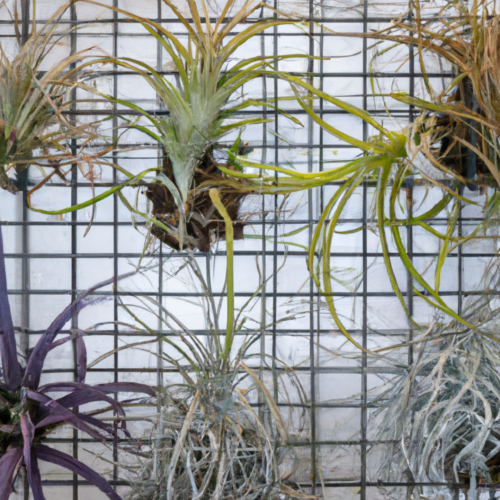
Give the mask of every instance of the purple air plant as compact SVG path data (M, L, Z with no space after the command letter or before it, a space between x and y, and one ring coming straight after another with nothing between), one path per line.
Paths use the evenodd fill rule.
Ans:
M156 393L150 386L136 383L114 383L93 385L85 384L86 366L86 354L83 331L77 332L58 340L56 338L66 323L83 308L101 301L89 297L94 291L129 275L113 278L97 285L83 293L58 316L41 337L32 351L25 369L19 364L13 324L7 292L7 284L2 235L0 225L0 348L3 382L0 382L0 500L8 500L19 472L24 468L35 500L45 500L38 464L40 460L61 466L80 476L98 488L113 500L121 499L106 480L93 470L73 457L43 444L44 438L55 429L63 425L68 425L86 433L93 438L103 442L112 438L112 427L92 416L81 411L81 407L89 403L104 402L119 415L124 416L124 409L111 395L118 392L143 393L153 397ZM60 382L40 386L41 372L48 353L59 345L75 339L77 362L77 382ZM120 429L130 437L123 420ZM55 393L63 393L63 397L50 397Z

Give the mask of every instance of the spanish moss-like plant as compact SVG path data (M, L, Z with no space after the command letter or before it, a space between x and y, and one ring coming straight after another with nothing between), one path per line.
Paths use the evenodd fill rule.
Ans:
M498 288L498 262L494 261L488 270L485 295L466 302L462 316L476 327L470 330L457 321L449 323L433 323L427 332L414 341L414 363L401 375L392 380L378 400L381 405L374 416L378 439L386 443L380 471L384 480L404 480L409 482L466 483L469 488L469 500L476 500L480 482L495 486L500 480L500 423L498 417L500 413L500 346L499 327L500 311L496 300L488 293ZM433 494L448 495L435 498L453 498L449 490L437 487L413 487L414 498L427 498Z
M18 475L24 469L35 500L45 500L39 469L39 461L46 461L65 468L82 477L97 487L112 500L120 500L119 496L105 479L80 461L69 455L44 444L46 436L63 425L68 425L102 442L112 439L114 434L113 428L89 413L82 412L81 407L90 403L103 402L119 415L124 415L123 407L111 396L119 392L141 392L151 396L156 393L146 385L134 383L114 383L91 385L85 383L87 365L84 338L85 332L79 331L60 339L56 339L66 323L82 309L99 301L89 297L94 291L116 281L112 279L105 281L83 293L59 315L41 336L28 358L26 369L19 363L14 328L8 298L2 236L0 231L0 344L1 366L0 397L0 500L8 500ZM44 362L49 352L67 341L75 341L78 377L74 382L58 382L40 385ZM130 436L124 422L121 429L126 436ZM50 395L55 393L65 393L64 397Z
M81 59L85 50L59 60L45 72L40 70L42 63L62 36L56 32L62 16L71 3L67 3L58 9L37 33L35 22L32 33L23 45L16 20L17 47L16 54L10 58L0 44L0 187L13 192L18 191L18 185L6 174L11 169L18 173L32 164L54 168L48 179L55 174L64 177L59 167L70 164L74 159L67 161L73 155L68 147L70 139L83 138L83 144L95 135L91 126L75 128L61 113L67 104L68 85L61 82L61 75ZM78 68L73 71L73 79L80 73ZM34 156L37 150L39 156Z
M185 327L170 309L152 299L141 298L137 306L122 304L140 326L157 338L159 333L138 317L134 308L149 310L172 333L160 337L164 347L158 355L166 365L179 372L182 378L180 383L167 383L158 393L158 422L149 436L148 451L145 446L138 454L139 465L132 469L130 500L191 499L284 499L310 496L303 494L290 478L294 472L293 449L289 448L289 430L275 398L262 380L258 369L252 369L247 364L257 354L251 354L251 349L260 337L253 334L245 336L240 312L235 318L233 281L232 224L216 190L211 190L210 196L224 220L227 233L227 324L225 332L219 328L218 310L213 297L207 292L205 305L209 316L210 334L205 341ZM209 290L195 259L191 257L186 262L205 290ZM292 378L303 400L303 390L289 367L284 376ZM238 350L233 348L237 332L244 340ZM260 409L250 403L261 401ZM130 461L125 465L130 469Z

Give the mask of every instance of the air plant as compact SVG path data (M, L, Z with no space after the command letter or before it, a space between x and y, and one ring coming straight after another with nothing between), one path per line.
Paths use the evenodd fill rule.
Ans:
M275 104L260 100L245 98L242 87L255 79L268 75L279 75L269 63L290 58L308 57L301 54L246 58L231 66L231 58L240 47L252 37L271 27L291 22L274 19L261 19L251 23L234 37L231 32L240 25L248 22L257 9L271 9L266 3L246 0L237 12L231 13L237 0L228 0L215 23L210 20L208 2L202 0L201 6L205 15L205 22L200 19L200 10L193 0L186 0L192 19L192 23L182 14L177 5L169 0L163 0L187 31L188 37L187 47L171 32L155 22L113 7L108 7L139 22L162 46L171 59L168 64L175 77L176 85L166 76L140 60L129 58L100 58L86 64L112 63L137 73L156 91L158 98L167 111L167 115L151 113L133 103L102 94L81 82L79 86L138 112L149 122L148 126L131 125L146 134L162 147L164 156L163 165L156 170L157 176L147 183L146 195L153 205L153 217L145 216L153 224L152 233L174 249L185 247L208 251L218 229L218 237L225 237L224 227L219 224L208 195L208 189L199 189L200 185L212 182L211 187L227 177L220 166L233 170L238 169L238 165L219 163L214 152L222 146L218 143L232 131L242 131L245 126L270 121L263 118L238 119L238 114L244 109L254 106L275 108ZM237 220L240 206L244 193L223 193L224 203L233 220ZM243 238L242 224L235 221L235 238ZM154 168L136 177L129 175L135 186ZM141 214L119 193L121 200L133 213ZM238 139L235 146L241 154L247 147ZM290 115L282 114L301 126L300 121ZM97 5L102 5L91 0L82 0ZM107 196L116 191L109 190ZM232 18L225 20L232 13Z
M44 444L45 439L50 433L64 425L68 425L102 442L113 438L113 428L89 413L82 412L81 407L89 403L102 402L119 415L125 415L122 406L111 396L119 392L144 393L152 397L156 392L146 385L135 383L114 383L91 385L85 383L86 369L86 351L83 337L86 332L78 331L61 339L56 339L66 323L83 308L98 303L101 299L90 298L91 294L98 289L115 282L115 278L103 282L84 292L55 319L38 341L27 360L27 365L24 369L18 360L15 333L8 299L6 273L2 237L0 229L0 348L2 381L0 385L0 500L7 500L12 492L17 476L24 469L35 500L45 500L39 470L39 461L46 461L63 467L82 477L97 487L112 500L120 500L119 496L107 481L86 465L73 457ZM76 346L77 368L78 375L75 382L59 382L40 385L45 359L51 350L69 341L74 341ZM121 428L126 436L130 436L124 422ZM52 397L51 393L66 393L61 397Z
M205 342L187 328L168 308L151 298L138 297L141 303L136 306L121 304L138 324L156 338L160 337L163 344L159 357L182 376L182 383L166 385L158 391L158 407L159 419L149 437L150 451L141 450L138 454L139 464L132 469L130 500L179 499L262 499L315 498L301 492L291 479L293 472L293 449L289 448L289 431L274 397L258 375L247 363L254 355L248 352L258 339L258 335L246 335L237 353L233 347L236 333L243 333L242 311L235 317L233 274L233 224L215 188L210 193L210 197L225 222L227 238L227 324L225 332L219 329L218 309L193 255L186 261L206 292L206 306L210 316L211 333ZM161 335L133 312L136 307L150 311L172 333ZM306 398L300 383L293 375L293 368L289 368L285 376L293 377L301 397ZM263 406L258 410L250 404L251 396L256 393ZM175 355L167 353L172 347ZM149 341L134 344L138 347ZM118 350L126 349L131 346L122 346Z
M498 25L499 21L495 3L488 0L476 0L470 3L458 0L422 7L420 0L416 0L412 5L411 16L406 14L397 17L387 28L365 34L350 33L346 36L362 36L395 43L379 54L398 48L402 44L414 46L423 76L423 83L431 100L428 101L401 93L391 93L392 98L423 111L412 127L412 134L415 143L436 168L454 177L473 190L479 185L500 185L499 154L498 136L500 129L500 84L499 73L500 50ZM433 54L450 65L454 74L452 81L441 91L435 90L428 75L426 55Z
M194 499L223 498L262 499L318 498L301 492L290 478L294 471L284 469L284 463L290 460L291 450L280 444L287 436L282 427L276 432L250 405L242 389L238 389L234 372L220 378L211 373L207 379L204 373L184 390L167 389L160 399L160 418L149 439L152 444L151 452L142 459L131 483L132 492L127 498L131 500L153 500L163 498ZM267 408L277 413L278 408L274 405Z
M500 443L499 439L500 427L498 416L500 411L500 377L498 369L500 358L498 323L500 311L491 294L498 286L498 263L495 259L485 273L485 294L467 301L462 316L470 323L476 325L475 329L466 328L459 322L434 322L427 331L410 343L398 347L414 346L414 363L405 368L403 373L387 383L376 401L381 405L373 416L373 424L377 434L376 439L384 442L384 453L380 471L382 480L405 480L416 483L465 483L469 488L469 500L477 500L479 485L496 487L500 480ZM413 498L427 498L433 493L439 498L452 498L452 492L443 487L415 487L413 489Z
M63 84L61 80L63 73L82 60L86 50L73 54L58 61L46 71L39 70L45 59L63 35L67 35L69 30L62 35L56 32L60 19L72 2L69 2L58 9L38 32L34 22L32 32L23 45L16 20L15 24L18 48L16 54L10 59L0 44L0 187L15 193L20 186L6 173L11 169L18 174L30 165L53 168L52 174L46 175L40 185L56 175L65 180L65 175L59 168L77 162L82 169L82 158L75 158L69 147L70 139L82 139L79 148L81 152L95 136L95 124L76 127L69 123L62 113L68 105L67 95L73 86L67 84L80 75L80 67L74 68L71 79ZM36 150L40 151L40 155L34 156Z
M414 293L438 309L458 320L462 321L439 295L439 276L447 255L459 245L477 236L485 224L479 224L466 238L453 235L460 203L472 203L459 194L458 186L451 188L435 181L413 164L413 158L408 156L408 128L398 132L389 131L365 111L327 94L293 76L284 76L291 84L298 102L308 115L326 131L363 152L363 156L334 169L310 173L302 173L278 167L254 163L233 155L235 161L244 166L285 175L263 175L224 171L239 182L221 181L220 185L229 191L250 190L261 193L285 194L322 186L335 181L345 181L327 203L315 229L309 250L308 267L319 289L324 295L333 318L340 331L357 347L363 349L351 336L337 313L332 293L331 245L345 206L353 192L364 182L375 181L377 186L374 205L374 210L384 261L393 290L411 322L412 321L392 265L386 228L390 230L400 258L415 281ZM412 262L404 245L400 229L409 225L418 225L443 242L435 283L432 287L419 273ZM442 188L443 195L440 201L422 215L402 218L398 215L401 193L407 180L417 176ZM354 138L325 122L313 107L314 97L319 97L363 120L378 132L368 142ZM428 222L449 207L450 222L446 232L442 233L430 226ZM495 197L491 201L489 211L497 203Z

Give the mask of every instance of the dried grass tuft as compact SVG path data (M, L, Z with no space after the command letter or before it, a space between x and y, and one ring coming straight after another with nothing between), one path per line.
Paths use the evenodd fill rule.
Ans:
M234 386L234 381L222 378L208 381L193 394L191 390L164 389L160 397L160 418L151 435L151 451L143 455L137 477L131 484L132 490L128 500L153 500L166 498L187 499L229 498L248 499L284 499L301 497L300 493L292 482L286 480L293 474L293 469L285 473L286 462L293 462L293 451L283 446L283 438L273 424L269 411L260 412L266 417L259 416L250 406L243 392Z

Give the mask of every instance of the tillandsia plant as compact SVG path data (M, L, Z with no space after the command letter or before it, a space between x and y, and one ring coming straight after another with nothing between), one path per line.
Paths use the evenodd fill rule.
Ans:
M124 410L112 395L119 392L144 393L152 397L156 392L146 385L135 383L114 383L90 385L85 382L87 368L85 343L83 338L85 332L77 331L60 339L56 339L66 323L83 308L99 302L102 298L90 298L94 291L117 280L111 279L99 284L82 294L57 317L39 339L27 360L27 365L24 369L18 359L15 332L8 299L6 272L2 236L0 229L0 344L1 366L0 397L0 500L8 500L12 492L17 476L24 469L35 500L45 500L39 469L39 461L49 462L65 468L82 477L97 487L112 500L120 500L119 496L105 479L86 465L73 457L44 444L45 439L50 433L64 425L68 425L101 442L113 439L114 428L95 417L97 411L84 413L80 407L90 403L102 402L119 415L124 415ZM59 382L41 385L42 372L45 360L50 351L68 341L74 341L76 346L77 370L78 375L75 382ZM121 430L130 437L124 421ZM55 393L66 393L61 397L51 397Z
M391 93L392 98L421 110L422 114L415 122L412 128L413 139L433 165L444 172L452 175L473 190L479 185L500 185L499 155L500 109L499 104L500 94L499 63L500 59L499 20L495 2L488 0L475 0L471 2L459 0L421 5L420 0L414 0L410 13L398 17L385 29L362 35L379 40L394 42L394 44L380 51L378 56L398 48L401 43L414 46L423 76L423 82L430 101L399 93ZM430 53L450 65L455 76L445 88L436 89L427 69ZM361 36L351 32L349 36Z
M391 260L387 230L389 230L404 265L415 281L414 293L438 309L461 322L459 317L439 295L440 274L448 254L459 245L475 237L482 238L490 237L483 232L487 219L494 211L498 203L496 196L490 199L486 212L489 216L465 237L455 236L454 231L461 203L472 203L459 194L459 186L452 188L435 181L413 164L413 156L408 155L409 147L408 128L398 132L388 130L365 111L327 94L293 76L284 76L291 84L298 102L308 115L326 131L361 151L365 155L338 168L312 173L302 173L273 166L257 164L235 156L234 161L244 166L281 173L287 176L266 176L223 170L230 176L239 179L240 185L230 181L220 182L224 189L247 189L262 193L288 193L322 186L335 181L344 181L327 203L315 229L309 250L308 267L318 287L324 295L333 318L337 326L348 339L358 347L363 349L349 334L337 312L332 294L332 280L331 245L344 209L353 192L365 181L375 181L376 185L373 217L376 221L385 265L393 289L408 317L412 321ZM442 241L441 251L434 284L430 284L416 269L404 245L401 229L409 225L417 225ZM326 123L315 110L313 104L316 96L363 120L377 132L369 141L359 140ZM406 183L409 179L413 184L418 176L424 181L432 183L442 189L442 199L424 213L415 216L409 208L407 214L400 214L401 198ZM428 221L449 208L449 224L446 232L442 233L433 228Z
M153 299L138 297L141 302L134 305L121 304L142 329L158 339L158 331L139 318L135 311L149 310L170 334L161 336L162 347L158 354L168 371L178 371L183 381L166 383L158 394L158 422L148 438L150 451L144 447L138 454L139 464L131 469L130 461L125 465L132 473L130 500L178 499L182 500L265 499L315 498L301 492L291 478L294 472L294 455L289 438L291 423L285 422L282 410L261 377L260 368L252 369L248 361L259 354L252 354L251 349L260 338L251 331L245 336L243 312L246 304L235 315L233 264L233 224L216 189L211 189L210 197L223 219L227 233L227 321L225 331L219 328L219 310L193 254L186 262L206 293L204 310L208 312L209 335L204 339L184 325L171 310ZM303 403L307 403L305 393L293 369L276 360L285 378L290 377ZM239 348L235 349L235 341L237 333L243 339ZM262 402L258 410L252 403L252 398ZM133 344L138 347L152 340ZM259 289L247 303L259 294ZM131 347L123 346L119 350Z
M61 17L71 4L71 1L58 9L40 30L36 32L36 23L32 24L32 32L23 45L18 28L17 11L14 15L14 25L16 29L17 47L15 55L9 57L0 43L0 187L16 193L20 186L8 175L9 169L18 174L30 165L37 165L41 168L53 168L52 172L44 177L42 185L56 174L65 181L65 175L60 168L76 163L83 169L82 163L95 161L107 151L100 153L92 159L90 155L81 154L92 139L96 137L96 124L74 126L65 118L63 111L72 103L68 97L73 86L68 84L80 76L79 66L73 68L71 80L62 83L62 75L82 60L88 49L58 60L54 65L44 71L40 69L45 60L60 39L72 30L67 30L62 34L57 31ZM79 153L75 156L70 147L71 139L79 139Z
M384 453L380 469L381 479L389 481L402 479L412 483L460 483L469 490L468 500L477 500L480 489L497 488L500 481L500 425L498 417L500 410L500 377L498 369L500 355L498 331L500 312L497 301L492 295L498 288L498 263L496 258L486 270L483 285L486 290L483 296L471 295L464 303L463 317L477 327L473 330L466 328L460 322L434 322L427 331L412 342L399 347L413 347L413 364L405 367L402 374L395 377L386 384L376 402L381 405L372 418L377 440L384 441ZM435 486L420 487L414 486L412 498L456 498L448 488Z
M148 126L133 125L146 134L162 147L164 155L163 166L158 169L157 176L149 183L145 193L153 205L152 233L173 248L189 247L208 252L217 228L220 238L225 236L224 226L217 224L217 217L208 195L208 189L198 189L201 184L213 181L212 186L225 177L215 154L221 140L232 131L241 131L247 125L270 121L263 118L238 119L238 114L249 107L276 106L265 101L245 98L242 87L255 79L267 75L277 75L270 63L285 59L306 57L302 54L248 57L232 65L231 59L237 50L252 37L269 28L291 22L277 19L249 19L259 9L271 9L266 3L246 0L235 13L236 0L228 0L214 23L210 19L209 2L202 0L200 9L193 0L185 0L192 18L192 23L182 14L177 3L163 0L187 31L188 43L186 47L173 33L155 22L116 8L110 8L137 21L159 41L171 60L168 64L169 72L175 75L176 85L171 82L168 74L163 74L140 60L125 57L113 59L106 58L94 60L92 64L111 62L141 75L156 92L159 100L167 110L167 114L151 113L131 102L100 94L108 99L137 111L149 122ZM235 222L235 238L243 238L242 225L236 222L244 193L224 193L224 204ZM233 31L245 22L249 24L233 37ZM245 148L238 139L236 147L241 154ZM233 170L239 167L230 163L221 165ZM120 197L127 207L136 212L120 193ZM300 121L284 112L288 118L300 125ZM81 87L95 93L93 88L80 83ZM90 0L82 0L97 5L102 5ZM205 18L203 22L200 16L201 10Z

